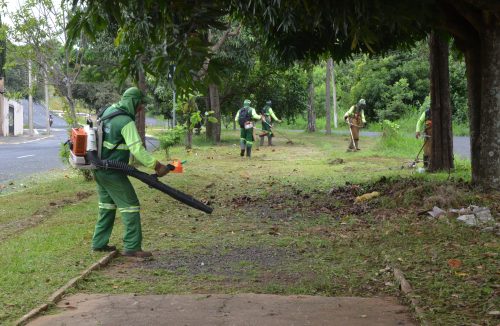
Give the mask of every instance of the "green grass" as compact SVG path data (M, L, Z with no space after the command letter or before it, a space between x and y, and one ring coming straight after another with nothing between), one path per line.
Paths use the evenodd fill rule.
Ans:
M282 132L294 142L288 145L283 137L276 137L276 147L254 148L252 161L239 158L239 131L224 131L222 145L212 145L201 136L194 137L193 149L187 153L182 145L172 148L172 157L188 160L183 174L170 174L161 180L211 204L215 209L211 216L189 208L139 182L133 181L140 199L145 249L155 251L155 261L132 264L122 256L113 261L109 267L93 273L71 292L160 294L177 293L238 293L242 292L339 296L398 296L399 292L390 273L381 272L387 265L401 268L415 289L428 320L435 325L483 324L494 325L495 320L486 313L499 307L496 292L498 242L493 234L462 226L450 218L432 221L416 213L436 205L445 208L466 206L470 204L488 205L497 215L500 201L497 194L482 194L470 189L459 180L471 178L467 161L459 161L452 173L416 174L414 170L400 168L402 163L414 158L419 144L410 137L394 143L382 143L380 139L361 137L362 152L346 153L348 136ZM93 183L85 183L81 177L71 176L38 183L29 188L0 197L0 236L7 236L0 246L0 324L9 324L32 308L44 302L49 294L102 256L90 253L90 242L96 215L97 200ZM36 224L8 235L1 225L32 218L39 211L48 215ZM380 191L382 196L363 206L352 205L355 195L374 190ZM121 248L122 225L118 220L111 240ZM451 258L463 261L459 269L451 269L446 262ZM75 190L93 192L89 197L76 199ZM327 194L332 187L345 187L331 195ZM157 152L157 157L163 161L163 153ZM390 181L373 184L381 179Z

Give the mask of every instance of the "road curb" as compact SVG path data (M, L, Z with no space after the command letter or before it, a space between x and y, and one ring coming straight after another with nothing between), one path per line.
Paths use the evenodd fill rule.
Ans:
M69 281L63 286L57 290L48 298L48 302L41 305L35 308L26 314L16 321L15 326L24 325L31 319L35 317L42 312L47 310L51 306L57 304L68 290L80 281L86 277L93 271L102 267L106 266L111 260L113 258L118 255L118 251L116 250L109 253L104 257L97 262L93 264L78 276L74 278Z
M393 268L393 273L395 278L399 285L401 291L409 301L411 306L415 312L415 314L420 323L425 326L429 324L424 320L424 310L420 307L417 299L414 294L411 286L404 276L403 272L397 268Z

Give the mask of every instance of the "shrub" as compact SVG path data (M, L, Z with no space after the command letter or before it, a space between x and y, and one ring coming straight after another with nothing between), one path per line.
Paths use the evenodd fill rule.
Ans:
M184 126L178 124L175 128L167 130L161 134L160 134L159 138L160 144L160 148L165 151L166 157L168 160L169 158L169 152L170 148L180 143L181 142L186 130Z

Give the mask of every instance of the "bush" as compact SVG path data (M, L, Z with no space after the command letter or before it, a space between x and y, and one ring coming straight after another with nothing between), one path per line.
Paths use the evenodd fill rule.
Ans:
M382 137L387 139L388 138L398 138L400 137L399 132L400 126L397 124L388 120L383 120L382 123Z
M167 130L161 134L160 134L159 138L160 144L160 148L165 151L166 157L168 160L169 158L169 152L170 148L180 143L181 142L186 131L185 127L178 124L175 128Z

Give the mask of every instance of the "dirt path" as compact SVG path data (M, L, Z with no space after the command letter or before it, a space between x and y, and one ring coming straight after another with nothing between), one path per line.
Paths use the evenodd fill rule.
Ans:
M318 296L285 296L258 294L220 295L146 295L142 296L128 295L92 295L78 294L61 300L59 307L64 310L58 314L41 317L29 323L30 326L69 325L77 326L90 325L170 325L269 325L273 326L284 325L333 325L367 326L416 325L411 319L406 308L397 303L395 298L322 297Z

